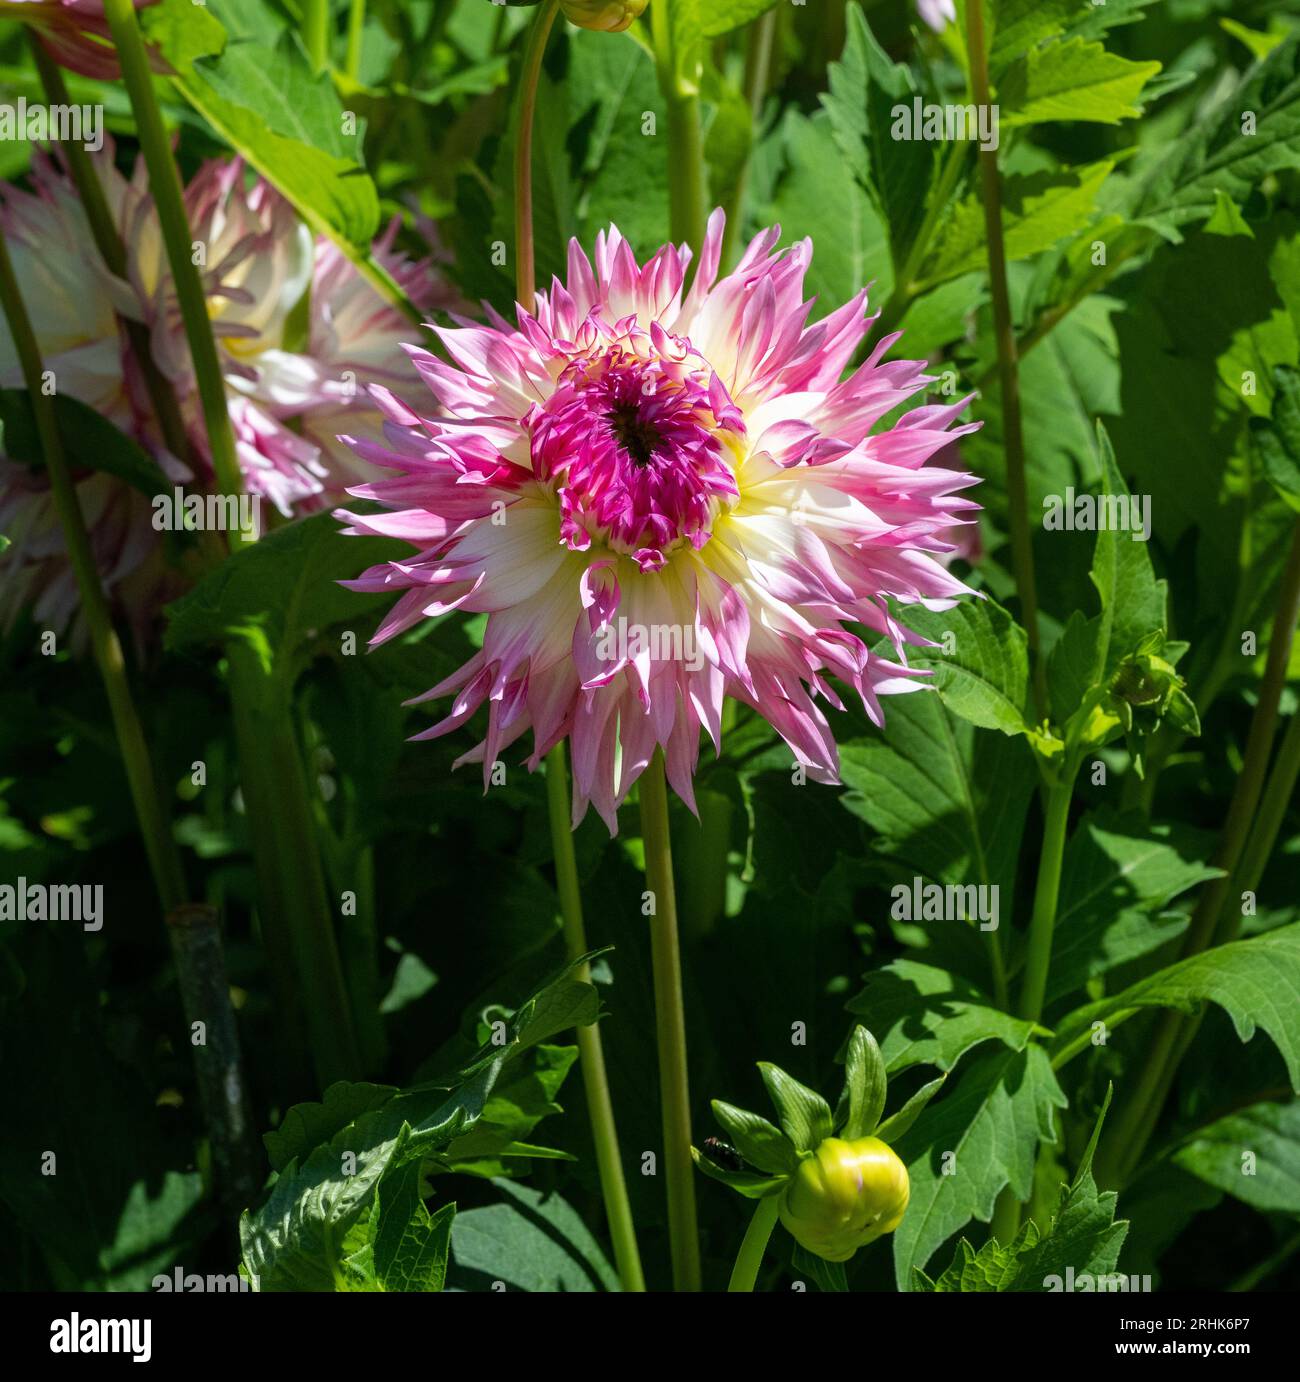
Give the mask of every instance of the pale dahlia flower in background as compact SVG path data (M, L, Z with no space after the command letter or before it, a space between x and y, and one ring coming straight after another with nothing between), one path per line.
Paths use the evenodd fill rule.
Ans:
M154 455L170 479L182 484L190 474L158 444L143 382L115 307L130 305L130 287L111 276L99 256L73 184L48 156L38 152L33 158L30 192L0 182L0 217L16 275L44 362L58 392L86 404ZM76 646L84 645L84 630L73 623L80 602L45 473L0 454L0 530L13 544L0 557L0 627L8 628L27 605L40 625L61 634L72 628ZM149 498L110 475L75 469L79 497L104 587L126 607L137 640L174 585L152 526ZM111 211L118 216L128 197L127 183L116 171L107 147L94 160ZM0 313L0 387L20 389L26 386L6 320Z
M403 592L375 635L377 644L449 609L489 614L481 652L420 700L452 695L450 713L419 738L446 734L487 706L486 738L459 761L483 761L484 774L508 745L532 731L531 769L563 738L572 742L575 823L592 802L613 832L617 808L660 745L673 788L689 805L702 728L719 748L723 698L730 695L767 717L814 779L837 781L837 746L816 698L841 706L830 675L853 689L878 724L880 696L922 685L902 659L906 642L921 642L891 615L885 597L941 609L969 590L944 565L973 503L957 495L974 477L924 463L972 425L952 426L966 404L918 407L885 431L871 432L885 415L928 383L922 362L881 359L897 336L884 337L846 380L841 378L869 329L865 292L812 326L802 287L813 250L808 240L775 254L779 228L756 237L734 272L718 280L723 217L713 213L694 286L682 297L688 252L666 245L642 268L617 230L598 236L594 267L576 243L570 246L567 281L536 297L536 314L439 332L452 363L410 348L436 406L375 390L388 418L384 442L356 441L361 457L396 474L350 491L390 512L344 514L349 530L409 540L416 554L372 568L350 586L363 591ZM886 638L892 658L871 650L849 623Z
M320 491L319 501L334 500L345 485L378 477L341 439L340 433L376 439L382 435L383 417L370 392L372 387L405 388L418 384L418 374L405 348L413 329L406 317L377 293L335 244L322 236L316 243L306 358L314 371L313 403L301 416L301 434L319 450L329 484ZM412 303L424 313L455 311L465 305L437 267L447 259L432 223L418 219L416 229L430 253L413 261L394 246L401 221L396 216L372 247L374 255Z
M340 497L345 486L369 475L337 437L342 429L377 434L382 420L367 390L371 384L401 385L416 382L417 373L402 347L412 328L404 316L377 293L336 246L323 236L315 240L290 205L264 178L249 181L240 158L206 162L186 188L186 208L193 239L204 247L203 284L231 403L241 468L249 490L270 500L283 515L311 511ZM148 302L155 358L180 392L193 446L207 457L206 431L182 320L153 204L144 200L132 214L134 279L139 296ZM376 256L421 311L456 306L459 301L435 269L432 255L413 262L393 247L401 223L396 217L374 246ZM302 342L288 342L294 312L309 289L309 313Z
M327 242L315 241L284 199L260 179L249 182L239 159L205 163L185 191L193 237L206 248L202 274L227 387L230 417L245 486L287 517L339 500L347 485L372 474L336 441L341 430L379 433L379 415L366 386L417 383L416 368L400 345L410 326ZM99 255L74 185L51 157L34 155L31 192L0 184L0 214L46 370L53 372L58 392L87 403L150 453L173 483L210 488L213 480L207 436L176 297L142 163L129 181L117 173L110 143L93 160L127 252L126 281L111 276ZM0 529L13 544L0 558L0 626L8 626L24 606L60 632L72 622L79 600L44 475L0 455ZM77 480L102 578L138 631L149 629L163 602L178 592L177 577L168 568L149 498L110 476L82 469ZM123 319L145 323L154 362L179 395L197 478L163 444ZM396 221L374 245L385 266L425 311L458 302L430 256L414 263L395 249ZM19 389L25 385L7 328L0 316L0 385ZM301 342L286 342L292 314L310 288L309 309Z
M16 20L32 26L51 55L60 65L86 76L100 78L115 78L119 71L102 0L0 0L0 19ZM134 0L136 10L146 8L157 0Z
M940 32L949 24L956 21L955 0L916 0L916 8L923 21L935 32Z

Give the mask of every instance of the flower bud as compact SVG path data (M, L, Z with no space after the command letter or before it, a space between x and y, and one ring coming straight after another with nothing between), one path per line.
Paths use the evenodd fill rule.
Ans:
M561 0L561 9L570 22L581 28L612 33L626 30L646 9L649 0Z
M780 1221L804 1249L828 1261L846 1261L859 1249L899 1226L911 1192L905 1165L891 1148L874 1136L848 1141L832 1137L823 1140L811 1157L802 1160L781 1196Z

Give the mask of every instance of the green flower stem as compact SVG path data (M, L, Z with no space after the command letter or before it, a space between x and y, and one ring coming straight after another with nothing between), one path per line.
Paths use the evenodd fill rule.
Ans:
M749 27L746 43L744 79L744 93L751 112L751 121L755 139L761 121L771 66L772 51L778 16L776 9L769 9ZM752 162L752 147L736 180L728 207L720 260L722 269L725 273L735 262L742 234Z
M319 72L328 66L330 53L331 19L329 0L303 0L303 41L314 69Z
M691 1124L684 1007L666 787L662 750L658 748L640 779L640 805L647 885L654 901L651 938L664 1145L664 1156L674 1288L679 1291L697 1291L702 1287L691 1148Z
M559 0L543 0L529 32L524 52L515 129L515 161L516 301L532 312L535 293L535 253L532 184L532 156L534 117L541 66L546 44L559 8Z
M1232 890L1236 895L1257 889L1276 842L1287 808L1291 802L1300 772L1300 711L1292 715L1263 792L1261 805L1239 866L1239 886ZM1236 938L1241 925L1241 911L1229 908L1215 943L1222 944Z
M243 792L250 823L258 885L259 919L268 936L268 953L274 961L289 957L302 985L313 1060L321 1089L337 1081L360 1079L362 1068L313 821L304 766L286 688L262 668L256 650L236 637L226 646L227 662ZM269 934L282 925L287 926L287 939Z
M758 1201L755 1210L741 1244L728 1285L728 1292L753 1292L766 1248L779 1217L779 1195L770 1195Z
M223 495L240 495L242 483L228 412L224 384L201 280L192 259L192 241L184 204L183 191L155 94L146 49L139 29L132 0L105 0L105 9L136 122L138 137L145 160L194 366L216 476ZM237 546L249 540L237 527L230 532L231 544Z
M346 57L346 73L353 81L357 79L361 60L366 14L366 0L351 0L348 21Z
M61 146L97 246L106 266L114 276L125 280L127 273L126 250L110 212L104 192L91 160L82 143L70 139ZM148 329L143 322L123 320L134 359L138 363L166 445L173 455L188 464L189 445L175 393L159 371L153 359ZM61 70L35 35L29 31L30 48L48 102L55 106L69 106L71 102Z
M659 84L666 108L671 237L674 243L686 243L699 254L705 231L707 194L704 150L699 95L695 83L684 81L680 71L681 59L674 30L672 9L677 0L654 0L650 7L652 39Z
M73 480L64 452L51 398L42 387L43 367L37 341L16 281L4 236L0 231L0 300L18 355L50 481L53 499L76 579L94 656L105 688L141 834L164 913L169 912L187 901L181 860L157 786L145 737L130 691L122 648L112 624Z
M1185 959L1203 951L1215 940L1224 907L1236 882L1248 841L1255 832L1264 833L1256 819L1297 622L1300 617L1300 524L1297 520L1279 591L1266 667L1245 750L1220 842L1211 862L1224 872L1202 890L1187 931L1181 957ZM1195 1031L1195 1023L1171 1009L1160 1014L1139 1076L1117 1114L1110 1137L1103 1140L1099 1150L1097 1180L1104 1188L1122 1186L1139 1164L1171 1088L1183 1053ZM1269 805L1261 821L1267 826L1274 807ZM1234 936L1239 917L1230 927Z
M637 1292L646 1290L620 1151L599 1026L595 1024L576 1028L581 1069L603 1195L617 1267L624 1290ZM570 817L569 789L565 746L560 742L547 757L546 779L549 815L558 891L561 903L567 954L572 961L588 951ZM590 967L584 964L575 976L590 983Z
M1019 1007L1020 1017L1036 1022L1041 1018L1050 966L1052 944L1058 904L1061 872L1073 786L1082 757L1076 754L1048 790L1042 843L1030 925L1027 956Z
M253 848L263 906L258 913L268 937L267 952L273 965L293 955L303 988L314 1057L322 1084L359 1077L360 1065L312 821L305 776L287 694L246 643L234 638L227 648L231 697L240 756L241 778L252 824ZM133 112L188 341L218 486L223 495L241 495L242 483L227 406L225 387L202 284L192 258L192 237L185 210L183 191L158 103L132 0L106 0L105 9ZM236 527L228 534L233 549L253 540ZM279 926L288 926L289 938L270 936ZM282 993L290 981L281 973L276 984Z
M1026 466L1021 415L1017 347L1009 295L1003 237L1000 180L996 150L978 149L987 240L990 286L998 360L1008 497L1012 563L1033 670L1035 699L1039 719L1047 715L1045 668L1040 647L1037 598L1027 506ZM978 108L991 104L982 0L967 0L967 42L972 99Z

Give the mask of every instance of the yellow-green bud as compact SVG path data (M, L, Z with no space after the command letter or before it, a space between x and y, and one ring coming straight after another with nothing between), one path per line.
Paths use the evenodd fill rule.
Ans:
M860 1248L898 1227L908 1203L910 1188L906 1167L890 1147L874 1136L848 1141L832 1137L822 1141L812 1156L802 1160L782 1194L779 1211L781 1222L803 1248L828 1261L846 1261Z
M570 22L582 28L612 33L626 30L646 9L649 0L561 0L561 9Z

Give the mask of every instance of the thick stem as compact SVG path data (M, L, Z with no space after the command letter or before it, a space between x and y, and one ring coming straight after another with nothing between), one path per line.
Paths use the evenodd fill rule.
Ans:
M366 0L351 0L349 12L346 57L346 73L353 81L357 79L360 66L366 15Z
M263 905L260 914L266 930L288 924L291 939L267 945L273 961L291 949L303 984L318 1073L323 1082L358 1078L359 1060L339 964L333 920L328 907L303 771L287 695L245 643L235 640L228 647L230 686ZM105 8L131 104L192 359L218 486L224 495L238 496L243 488L226 401L225 384L201 279L192 260L192 244L182 186L155 94L147 56L131 0L106 0ZM233 548L255 540L238 527L228 534Z
M1078 760L1063 770L1048 792L1043 836L1031 919L1025 970L1019 1008L1020 1016L1035 1023L1041 1018L1049 973L1054 929L1058 904L1061 872L1073 786L1078 767Z
M593 1025L576 1028L580 1062L604 1202L620 1278L625 1291L643 1291L645 1286L619 1145L599 1026ZM547 757L547 797L558 893L560 897L567 955L571 961L588 952L572 832L565 747L561 742ZM590 968L585 964L576 972L579 979L590 983Z
M225 388L201 279L196 268L181 183L154 91L147 53L137 24L132 0L105 0L105 8L136 123L138 136L179 303L196 376L214 469L223 495L240 495L243 485L227 408ZM237 526L230 531L230 542L236 547L251 539Z
M261 919L264 927L287 926L289 950L303 987L313 1057L322 1089L337 1081L360 1078L361 1062L315 835L300 747L284 690L263 672L255 652L237 639L226 648L244 793L253 833Z
M1033 668L1036 709L1041 720L1047 714L1045 670L1040 648L1037 599L1028 516L1026 470L1020 402L1017 347L1009 295L1002 227L1000 179L996 151L979 148L978 157L982 183L991 294L997 352L1006 465L1012 564ZM972 97L977 107L987 107L991 103L984 29L983 0L967 0L967 37Z
M191 904L170 912L167 917L184 1011L191 1024L202 1023L201 1034L191 1025L190 1038L195 1060L200 1099L210 1136L214 1174L226 1224L237 1225L241 1211L252 1202L261 1181L260 1159L255 1148L237 1028L225 967L217 910L204 904Z
M110 273L123 280L127 275L126 251L92 161L83 144L69 139L61 147L97 247ZM189 445L176 395L154 363L148 329L142 321L124 320L132 357L139 366L163 439L171 453L184 463L189 464ZM29 34L31 50L48 102L53 106L69 106L70 98L60 69L34 34Z
M678 51L671 12L672 0L656 0L650 7L652 35L658 79L666 110L671 239L678 244L685 243L698 253L702 245L705 227L707 194L702 126L698 90L695 83L683 81L679 70L683 55Z
M765 1251L779 1216L779 1195L770 1195L758 1201L755 1210L741 1244L728 1285L728 1292L752 1292L754 1288Z
M328 65L329 59L331 20L329 0L303 0L303 41L314 70L320 71Z
M196 1074L213 1151L218 1192L229 1216L236 1216L251 1198L257 1182L242 1083L237 1034L214 912L200 907L207 925L190 927L185 919L196 912L186 905L183 866L128 683L121 646L112 624L71 473L66 461L51 398L42 390L42 364L38 345L14 275L4 236L0 229L0 301L20 361L56 507L81 598L81 608L106 694L137 820L164 915L187 1023L203 1022L214 1042L195 1049Z
M156 783L149 751L130 691L121 644L114 630L72 476L66 461L51 398L42 387L43 367L37 342L16 281L4 236L0 231L0 299L20 363L50 481L52 495L81 598L81 610L107 697L137 819L162 907L166 913L186 901L181 860Z
M1280 586L1267 661L1243 759L1218 848L1211 862L1224 871L1201 892L1184 940L1182 959L1200 953L1215 940L1224 906L1234 886L1245 873L1239 873L1248 839L1270 821L1273 809L1270 803L1258 824L1256 819L1300 607L1300 524L1298 520ZM1098 1184L1121 1186L1139 1164L1197 1023L1172 1010L1160 1014L1140 1075L1116 1117L1110 1137L1103 1142L1098 1159ZM1252 868L1267 862L1267 855L1251 849Z
M680 1291L700 1290L701 1276L691 1146L691 1124L684 1007L666 787L662 750L658 748L640 780L640 804L647 885L652 898L651 937L668 1209L674 1288Z
M516 299L528 311L533 312L535 291L535 254L532 185L532 154L534 118L542 60L546 43L559 8L559 0L543 0L531 27L524 52L517 112L514 178L516 244Z
M599 1027L593 1025L576 1028L576 1037L602 1191L619 1274L624 1291L644 1291L645 1285L620 1152ZM560 0L547 0L534 21L525 49L516 131L515 198L517 301L531 312L535 294L531 162L533 119L542 58ZM547 757L547 794L553 851L568 957L574 959L588 952L570 818L566 754L562 741ZM590 981L590 967L583 964L578 977Z

